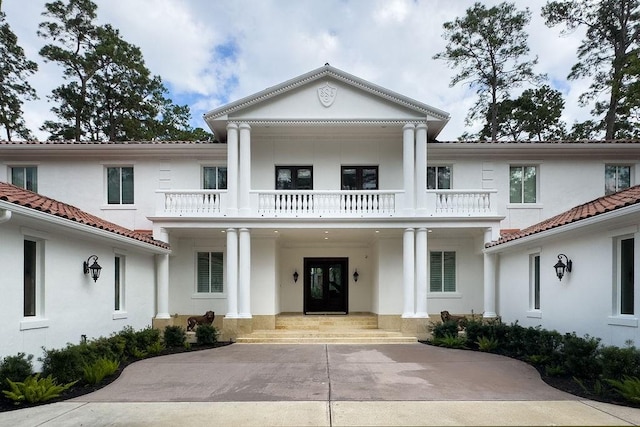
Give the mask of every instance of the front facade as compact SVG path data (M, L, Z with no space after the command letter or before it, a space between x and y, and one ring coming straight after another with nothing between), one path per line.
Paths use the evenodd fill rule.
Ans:
M0 143L0 180L26 186L37 182L36 192L62 200L129 229L152 231L153 237L170 245L171 252L156 256L154 323L159 326L173 322L176 314L200 314L212 309L222 319L223 338L233 338L256 329L274 329L276 315L283 313L376 313L379 327L421 337L426 334L427 319L444 311L496 317L504 307L502 256L484 249L507 230L522 229L599 196L634 185L640 174L640 145L631 143L587 142L512 143L440 142L436 138L447 122L449 114L388 90L327 65L299 77L207 113L204 119L217 136L218 143L159 142L99 143Z

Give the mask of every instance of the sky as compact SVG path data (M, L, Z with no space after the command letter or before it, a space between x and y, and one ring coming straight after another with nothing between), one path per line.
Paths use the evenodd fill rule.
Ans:
M473 2L469 0L93 0L97 5L97 24L109 24L119 29L124 40L139 47L151 72L161 77L174 103L191 107L193 126L206 128L202 115L211 110L308 72L329 63L336 68L449 113L452 118L437 139L456 140L463 132L478 132L480 123L465 126L465 117L477 98L474 90L464 83L451 87L450 82L455 73L445 61L432 59L435 54L445 49L446 41L442 36L444 23L463 16ZM548 84L562 92L566 102L563 120L569 125L590 118L590 106L580 108L577 98L589 87L589 80L568 81L566 77L577 60L576 52L584 33L577 32L562 36L560 27L547 28L539 13L545 2L538 0L515 0L518 10L529 8L532 13L531 21L527 28L531 57L538 56L538 63L534 71L548 75ZM62 70L57 64L44 62L37 52L48 42L36 35L46 0L2 0L2 9L26 56L39 64L39 71L28 79L39 95L39 100L26 102L23 108L27 126L39 140L49 136L38 129L45 120L56 119L50 111L53 104L47 99L53 89L62 84ZM488 8L500 1L484 0ZM526 88L514 88L513 98Z

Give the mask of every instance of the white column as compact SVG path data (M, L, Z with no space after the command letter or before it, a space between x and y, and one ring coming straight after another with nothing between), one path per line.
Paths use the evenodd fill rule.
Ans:
M239 126L239 185L239 212L240 216L248 216L250 213L250 200L251 178L251 127L246 123L241 123Z
M403 167L404 201L404 210L406 215L413 215L413 210L415 206L414 201L415 194L414 190L415 176L415 146L414 141L415 135L415 125L411 124L406 124L403 128Z
M427 285L428 281L427 268L427 228L421 228L417 230L416 237L416 252L415 256L416 262L416 310L415 317L424 318L428 318L427 303Z
M244 227L239 230L239 267L238 276L239 280L238 293L238 307L239 311L238 316L242 318L252 318L250 304L251 300L250 296L251 272L251 242L250 231Z
M497 315L495 308L496 296L496 255L494 254L484 253L484 312L483 317L490 318L496 317ZM484 243L487 243L491 241L492 237L492 229L490 228L485 231Z
M238 209L238 181L239 177L238 170L238 154L239 150L238 145L238 126L234 123L229 123L227 126L227 212L229 216L236 216Z
M414 302L415 298L414 294L415 270L415 246L414 228L404 229L403 240L403 313L402 318L410 318L414 317Z
M156 318L161 319L170 319L169 308L169 254L158 254L156 257L156 272L157 290L156 294L157 300L157 311ZM165 228L160 228L158 231L157 236L153 236L162 242L169 243L169 234Z
M226 250L226 264L227 294L227 313L225 317L230 318L238 318L238 239L237 230L230 228L226 230L227 241Z
M426 212L426 196L427 164L427 124L419 124L416 128L415 168L416 180L415 184L416 200L416 207L417 211L422 213Z

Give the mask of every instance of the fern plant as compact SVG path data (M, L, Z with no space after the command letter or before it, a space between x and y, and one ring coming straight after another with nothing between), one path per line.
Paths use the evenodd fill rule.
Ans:
M476 342L480 351L489 352L495 351L498 348L499 342L497 339L490 337L481 336Z
M100 383L104 378L115 373L119 369L120 362L105 358L99 358L93 363L84 367L83 372L83 377L86 383L94 385Z
M4 390L3 394L17 405L24 402L31 403L45 402L57 397L63 392L73 386L78 381L74 381L63 385L58 385L51 375L41 379L39 374L27 377L23 382L15 382L7 380L10 390Z
M613 387L615 391L619 393L622 397L631 402L640 403L640 378L634 377L625 376L622 380L606 379L605 381Z
M443 347L460 349L465 348L466 341L466 337L455 336L447 334L443 337L436 338L435 336L432 340L432 344Z

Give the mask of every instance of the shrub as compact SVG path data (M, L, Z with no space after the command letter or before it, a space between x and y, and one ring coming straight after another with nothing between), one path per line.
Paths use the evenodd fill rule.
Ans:
M180 326L166 326L164 330L164 343L166 347L182 347L186 341L186 333L184 329Z
M633 346L622 348L611 346L600 347L598 357L602 372L602 376L607 379L622 380L625 376L630 377L640 377L640 351Z
M86 383L94 385L97 384L103 380L106 377L113 374L118 370L120 363L117 361L104 358L100 358L93 363L84 367L83 372L83 377Z
M640 403L640 379L637 377L632 377L626 376L621 380L617 380L609 379L605 380L614 388L614 390L618 393L628 401L636 403Z
M568 374L580 378L597 378L602 370L597 356L600 339L587 335L583 338L577 336L575 333L565 333L562 351L562 355L564 359L564 363Z
M461 337L456 334L455 336L450 335L446 335L443 337L438 338L434 337L432 341L433 344L439 346L443 347L461 349L466 347L465 345L467 340L466 337Z
M47 401L57 397L63 392L68 389L76 383L75 381L62 385L58 385L51 375L41 379L37 373L35 376L30 376L21 382L15 382L8 380L10 389L2 392L8 398L12 400L17 404L24 402L35 403Z
M52 376L62 383L67 383L79 380L83 378L83 369L87 362L83 355L83 351L87 346L68 344L66 348L60 349L47 349L43 348L44 356L40 359L42 362L42 372L43 376Z
M482 336L483 337L480 337L476 343L478 345L478 349L481 351L487 352L491 352L495 351L498 347L499 343L498 342L495 338L490 338Z
M146 349L146 353L149 354L154 355L158 354L164 350L164 344L160 341L159 341L149 345Z
M161 335L159 330L151 327L147 327L137 332L136 333L136 338L137 348L145 350L150 347L161 343Z
M33 367L32 363L33 355L26 356L25 353L19 353L15 356L6 356L0 363L0 390L7 389L9 386L7 380L15 382L22 381L33 374Z
M216 343L217 339L217 332L216 328L211 325L199 325L195 330L196 335L197 343L201 345L208 345Z
M433 338L443 338L446 336L458 336L458 323L455 321L450 320L450 321L443 322L436 325L433 329Z
M102 337L92 340L86 344L87 348L87 354L84 356L87 362L90 363L102 358L114 360L120 360L124 359L126 342L124 338L118 335L114 335L108 338Z
M565 374L565 370L563 366L561 365L548 365L546 366L545 367L545 372L547 376L560 376Z

